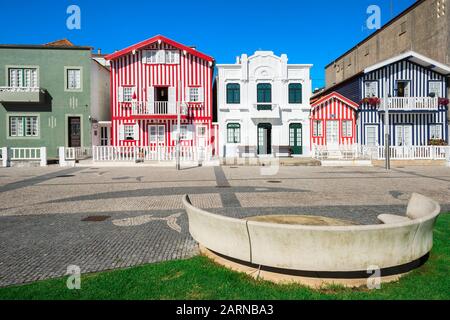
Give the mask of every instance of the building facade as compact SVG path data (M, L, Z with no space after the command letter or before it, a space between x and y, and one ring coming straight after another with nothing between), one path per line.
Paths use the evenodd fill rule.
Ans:
M0 140L0 147L21 147L32 148L47 147L47 155L49 159L57 157L59 146L72 147L86 147L91 146L91 48L76 46L65 40L45 45L0 45L0 119L1 123Z
M331 87L356 75L365 69L380 62L410 51L414 51L430 58L443 64L450 65L450 20L449 16L450 0L419 0L415 3L365 39L326 66L326 88Z
M415 52L411 51L386 60L366 68L360 73L314 96L311 103L315 106L334 94L343 96L358 106L356 117L356 142L364 146L384 146L385 142L386 127L389 126L390 146L423 146L448 144L449 138L449 130L447 125L448 111L448 95L447 90L450 67ZM385 118L388 111L389 119Z
M214 130L212 122L212 81L214 66L214 59L194 49L162 36L157 36L107 56L111 66L111 118L112 122L111 141L113 146L133 146L172 147L176 145L177 137L177 111L180 110L180 142L182 146L193 146L206 147L211 145L214 140Z
M356 125L357 120L358 104L336 92L332 92L311 103L311 121L310 125L311 133L311 149L315 146L326 146L331 149L336 148L342 145L351 145L356 143L357 134Z
M310 152L309 144L310 138L309 122L311 87L310 72L312 65L304 64L288 64L288 59L286 55L276 56L272 51L257 51L249 58L245 53L238 57L235 64L222 64L217 66L218 74L216 81L219 134L219 156L224 157L265 156L308 156Z

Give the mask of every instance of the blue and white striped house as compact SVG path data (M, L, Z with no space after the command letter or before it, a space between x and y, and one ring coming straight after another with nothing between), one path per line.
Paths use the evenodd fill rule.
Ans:
M409 52L382 62L364 70L357 81L350 82L349 85L358 85L361 101L357 125L357 142L363 145L384 145L385 129L385 110L388 109L389 118L390 144L394 146L420 146L429 145L431 140L444 140L448 143L449 134L447 122L448 116L448 106L444 104L447 97L447 83L450 72L450 67L437 62L414 52Z

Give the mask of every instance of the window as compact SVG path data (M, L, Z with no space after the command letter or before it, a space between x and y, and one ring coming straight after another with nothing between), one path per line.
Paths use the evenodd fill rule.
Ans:
M408 81L397 81L397 97L410 97L410 82Z
M289 104L301 104L302 102L302 84L296 83L294 84L289 84Z
M66 69L67 74L66 77L67 81L66 88L68 90L81 90L81 69Z
M442 138L442 125L436 124L432 124L434 125L430 125L430 139L435 140L441 140Z
M38 116L28 116L24 117L20 116L11 116L9 119L9 137L38 137L39 135L38 120Z
M198 102L199 100L199 88L190 88L190 94L189 101L192 102Z
M374 125L368 125L365 127L366 145L369 146L377 146L378 144L378 126Z
M352 126L352 121L350 120L345 120L343 121L342 122L342 136L345 137L352 137L353 133Z
M35 68L10 68L9 71L9 86L12 87L38 87L38 82L37 69Z
M135 140L135 134L134 136L135 130L135 125L124 125L123 129L124 131L124 140Z
M323 124L322 120L314 120L313 123L313 136L318 137L322 137L323 135Z
M365 92L364 96L367 97L377 97L378 95L378 81L366 81L364 84L364 88Z
M165 63L168 64L179 64L179 51L177 50L165 50Z
M133 99L133 87L123 87L123 98L122 102L131 102Z
M179 64L180 60L180 54L179 50L144 50L143 53L143 63L150 64Z
M404 35L402 34L406 33L407 29L406 30L407 25L406 27L406 21L405 21L401 23L400 28L400 35Z
M262 83L257 85L257 97L258 107L257 105L258 110L271 110L272 108L271 101L272 103L272 93L271 88L272 90L272 85L268 83Z
M226 98L227 100L227 104L240 104L240 85L237 83L229 83L231 84L227 84L227 91L226 89L227 94Z
M437 81L430 81L429 84L429 88L428 93L430 97L442 97L441 84L441 82Z
M227 126L227 143L240 143L240 124L236 123L229 123Z

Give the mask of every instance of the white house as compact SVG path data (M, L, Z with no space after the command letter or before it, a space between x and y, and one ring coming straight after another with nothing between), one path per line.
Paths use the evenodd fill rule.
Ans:
M310 130L309 121L312 86L310 76L311 64L288 64L287 55L276 56L272 51L256 51L254 55L249 57L245 54L237 58L236 64L217 64L218 71L217 82L217 104L219 128L219 153L220 157L289 156L310 156Z

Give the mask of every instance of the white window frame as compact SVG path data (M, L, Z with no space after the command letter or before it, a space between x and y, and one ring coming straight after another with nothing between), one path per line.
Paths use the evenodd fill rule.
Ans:
M5 73L6 85L10 87L21 87L34 88L39 87L39 66L16 65L15 65L8 65L4 68L6 69ZM24 69L25 70L30 70L35 71L34 77L34 81L33 85L30 85L26 86L23 80L24 75L23 74ZM19 70L22 72L20 78L20 85L13 85L11 82L11 71L13 70Z
M316 137L323 137L323 120L313 120L313 136Z
M135 133L135 124L124 124L123 127L124 137L124 141L132 141L136 140ZM129 138L131 139L128 139Z
M379 139L378 141L379 135L379 126L374 124L367 124L369 125L365 125L364 129L365 137L365 145L370 146L378 146L379 144ZM376 131L375 132L376 143L374 145L368 144L368 128L373 128L371 127L375 128Z
M429 127L429 139L438 140L442 140L443 138L443 128L442 124L430 124ZM434 138L433 137L433 132L434 130L434 134L438 133L438 137Z
M437 80L430 80L428 83L428 95L430 95L432 93L431 88L432 84L437 85L438 89L439 89L439 93L434 95L436 96L434 97L438 98L442 97L442 82Z
M364 97L367 98L374 97L378 97L379 95L379 84L377 80L366 80L368 81L364 81ZM370 85L375 85L375 88L372 88L367 86ZM369 88L369 90L367 89Z
M342 137L346 137L346 138L354 136L353 135L353 121L351 120L342 120L342 129L341 127L342 133Z
M122 101L120 102L132 102L133 100L134 87L132 86L123 86L122 88L123 92Z
M19 139L40 138L40 119L39 115L26 115L15 114L6 116L7 122L6 128L7 134L8 139ZM12 119L15 119L16 124L15 125L16 129L16 133L12 135L11 129L12 125L11 124Z
M198 87L190 87L189 90L189 102L196 103L201 102L200 99L200 88Z
M79 66L65 66L64 69L64 81L65 91L72 92L82 92L83 90L83 68ZM79 87L75 88L70 88L69 85L69 71L79 71Z
M175 50L171 49L173 50L164 50L165 62L167 64L179 64L180 62L180 54L179 50Z

